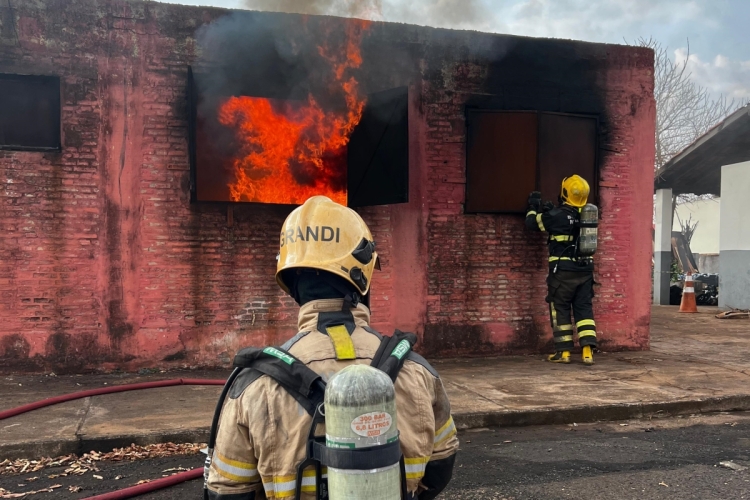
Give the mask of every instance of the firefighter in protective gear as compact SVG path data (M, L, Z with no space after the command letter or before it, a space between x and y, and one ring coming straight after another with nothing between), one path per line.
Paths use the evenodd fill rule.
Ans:
M593 275L593 260L589 257L580 257L576 251L579 234L579 215L582 208L586 205L589 193L589 186L586 180L577 175L563 179L559 200L560 204L556 207L550 203L543 204L540 192L532 192L529 198L525 224L530 230L548 232L549 261L548 294L546 299L549 304L556 353L547 358L551 361L561 363L570 363L570 352L574 345L574 327L571 321L571 308L582 351L582 361L589 366L593 364L593 350L596 346L596 329L592 305L594 280Z
M328 381L333 374L352 364L369 364L381 344L381 335L370 327L369 294L373 272L379 261L370 230L357 213L322 196L314 196L289 215L282 227L276 277L279 286L301 306L298 319L299 333L280 346ZM311 418L297 401L274 380L265 375L252 377L241 372L231 388L223 408L207 484L210 499L218 500L238 500L290 498L295 496L297 466L304 460ZM398 427L410 499L434 499L450 481L458 443L449 401L437 372L419 355L410 353L395 382ZM317 488L314 470L305 470L301 489L304 498L314 499Z

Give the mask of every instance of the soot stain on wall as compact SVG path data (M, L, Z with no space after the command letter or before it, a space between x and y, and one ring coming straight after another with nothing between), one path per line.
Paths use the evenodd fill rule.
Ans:
M445 323L438 324L428 323L425 327L424 339L421 350L428 355L443 353L450 355L475 355L489 353L496 349L489 340L489 331L485 325L460 325Z

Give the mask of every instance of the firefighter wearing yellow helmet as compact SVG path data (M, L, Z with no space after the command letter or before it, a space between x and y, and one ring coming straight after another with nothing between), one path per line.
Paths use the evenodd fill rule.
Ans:
M367 301L372 275L379 262L371 232L359 214L322 196L316 196L309 199L289 215L285 222L280 235L280 251L278 257L276 279L280 287L300 303L300 293L304 294L308 279L301 280L303 289L298 289L301 275L313 273L316 288L322 282L346 291L345 296L356 306L357 301L363 299Z
M549 263L548 292L546 300L549 304L556 353L548 357L551 362L570 363L570 351L574 346L574 326L571 321L571 309L575 322L575 326L582 349L582 359L585 365L593 365L593 351L597 346L596 329L592 305L594 280L593 273L594 266L592 256L596 249L596 231L598 210L594 205L587 203L590 190L588 182L577 174L563 179L557 208L549 202L542 203L541 192L532 192L529 198L526 225L530 230L548 232Z
M401 341L388 357L380 344L404 334L397 331L392 338L383 336L370 327L369 295L373 274L379 260L371 232L357 213L322 196L314 196L293 211L284 222L280 235L276 278L279 286L299 304L298 333L281 346L273 348L271 354L281 360L280 367L303 364L326 382L346 366L363 364L376 366L377 359L401 355ZM206 492L211 500L240 500L286 498L327 498L325 468L319 484L315 470L305 465L313 416L306 412L303 403L275 379L243 371L231 384L220 418L217 435L207 470ZM410 352L398 359L403 363L393 377L398 415L392 416L404 458L404 472L409 499L427 500L435 498L450 482L458 444L448 398L437 372L420 355ZM354 436L351 441L340 445L355 448L371 438ZM377 473L379 469L362 472Z

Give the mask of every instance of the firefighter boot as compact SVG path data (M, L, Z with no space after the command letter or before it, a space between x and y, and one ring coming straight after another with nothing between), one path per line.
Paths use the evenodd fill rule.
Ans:
M563 363L567 364L570 363L570 351L559 351L554 354L548 357L548 361L556 363Z
M582 360L584 364L588 365L592 365L594 364L593 355L593 348L590 346L584 346L582 349Z

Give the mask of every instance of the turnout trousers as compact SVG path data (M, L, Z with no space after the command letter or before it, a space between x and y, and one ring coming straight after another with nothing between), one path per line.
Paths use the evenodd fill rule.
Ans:
M547 280L548 288L548 294L546 300L549 304L551 324L553 329L555 348L556 352L569 351L574 347L574 327L571 321L571 309L575 323L575 329L578 334L580 347L587 346L597 347L596 329L592 305L594 280L592 272L582 272L557 270L557 274L550 272Z

